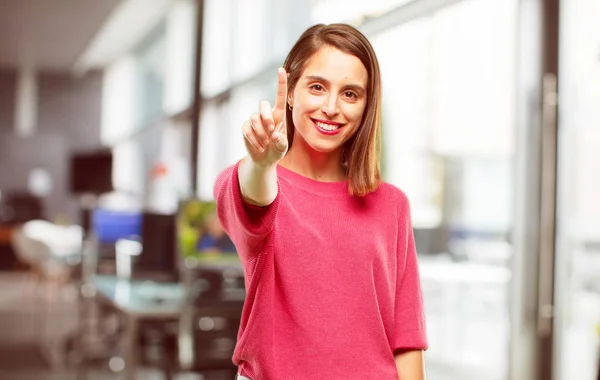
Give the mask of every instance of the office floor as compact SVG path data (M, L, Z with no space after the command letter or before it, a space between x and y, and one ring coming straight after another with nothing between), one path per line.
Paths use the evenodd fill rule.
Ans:
M75 380L74 370L62 369L50 369L48 365L36 347L36 336L40 338L40 332L34 323L34 315L36 311L33 300L34 295L31 279L20 273L0 273L0 379L5 380ZM73 294L67 290L59 294L51 294L61 305L52 309L50 325L54 326L51 332L66 334L73 328L76 309L71 298ZM474 372L462 373L455 367L428 362L428 374L430 379L443 380L480 380L484 378L488 380L494 380L485 375ZM120 376L107 370L98 369L90 373L88 380L117 380ZM154 370L146 369L139 372L138 379L149 380L160 380L164 378L161 374ZM177 377L178 380L210 380L198 374L182 374ZM53 335L48 335L51 341Z

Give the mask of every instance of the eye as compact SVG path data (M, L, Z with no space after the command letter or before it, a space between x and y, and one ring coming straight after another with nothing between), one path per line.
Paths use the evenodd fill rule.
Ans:
M314 90L317 91L322 91L324 89L322 85L318 84L314 84L309 87L309 88Z
M351 91L346 91L345 93L344 91L344 96L350 99L354 99L353 100L358 98L358 96L355 92Z

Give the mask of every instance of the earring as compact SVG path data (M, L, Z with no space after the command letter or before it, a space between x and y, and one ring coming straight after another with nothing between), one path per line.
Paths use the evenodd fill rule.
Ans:
M289 103L288 107L291 112L292 110L292 105L290 104Z

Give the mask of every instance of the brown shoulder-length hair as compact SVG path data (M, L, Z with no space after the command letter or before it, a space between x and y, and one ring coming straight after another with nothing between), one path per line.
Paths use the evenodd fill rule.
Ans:
M345 53L355 56L362 62L368 73L367 96L367 101L361 124L354 136L347 141L342 148L342 161L349 186L349 192L354 195L363 196L376 190L381 182L380 166L381 144L381 88L379 64L371 44L363 34L353 27L345 24L332 24L328 25L318 24L307 29L301 36L292 48L285 61L284 68L289 75L288 80L288 95L292 93L305 68L307 61L321 48L325 46L331 46ZM286 108L287 134L289 146L293 144L294 128L291 109Z

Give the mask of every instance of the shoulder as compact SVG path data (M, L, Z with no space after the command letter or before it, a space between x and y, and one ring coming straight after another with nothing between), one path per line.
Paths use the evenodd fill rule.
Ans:
M233 164L226 167L219 172L216 178L216 183L220 183L232 177L233 176L237 176L237 170L241 160Z
M230 165L226 167L219 172L218 177L224 177L231 176L232 174L237 172L237 169L241 162L241 159L233 164Z
M398 211L400 215L410 215L410 204L408 198L403 190L396 186L387 182L382 182L377 190L372 195L378 196L386 200L388 204L395 206Z
M218 173L213 184L213 195L218 201L219 197L219 194L228 194L230 189L235 192L236 187L232 186L232 184L238 182L237 175L237 169L240 163L238 162L225 168Z

